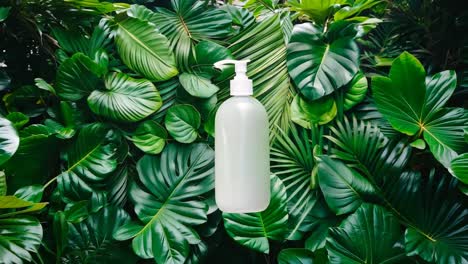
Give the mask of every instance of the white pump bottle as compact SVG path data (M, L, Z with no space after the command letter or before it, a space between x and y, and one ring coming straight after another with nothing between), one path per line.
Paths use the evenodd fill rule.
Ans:
M267 112L262 104L252 96L253 92L252 81L246 75L248 60L237 61L233 60L223 60L214 64L216 68L229 64L234 64L236 75L230 82L231 97L220 106L215 116L215 195L217 205L222 212L240 213L259 212L267 209L270 199L270 173L269 150L269 128Z

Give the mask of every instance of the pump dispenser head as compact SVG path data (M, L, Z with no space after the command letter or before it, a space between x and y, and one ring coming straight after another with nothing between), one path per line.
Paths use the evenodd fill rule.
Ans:
M235 70L236 76L230 82L230 94L233 96L248 96L253 94L253 87L252 80L248 78L246 74L247 70L247 63L251 61L247 59L248 60L223 60L215 63L214 66L216 68L221 69L223 65L231 64L235 64Z

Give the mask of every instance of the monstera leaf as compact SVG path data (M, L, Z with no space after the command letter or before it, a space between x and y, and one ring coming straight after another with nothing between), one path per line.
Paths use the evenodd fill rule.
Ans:
M359 50L357 45L352 36L343 36L332 39L327 42L319 29L311 23L302 23L294 26L293 32L287 48L287 66L291 77L304 96L310 100L315 100L331 93L348 83L358 71L359 67Z
M152 24L132 17L129 17L121 21L116 21L117 29L115 33L115 41L119 55L125 64L130 68L152 81L160 81L167 80L178 74L172 51L170 49L168 41L166 37L157 31L156 27Z
M289 221L288 225L289 233L287 239L292 240L298 240L302 238L304 232L310 231L310 226L306 223L313 208L316 201L316 192L312 187L313 184L311 175L315 164L314 162L312 150L318 141L318 137L312 137L306 129L298 129L293 125L288 134L280 130L274 145L273 146L271 152L272 171L281 179L286 187L288 200L287 200L289 216Z
M194 55L193 48L196 43L204 40L217 39L223 39L231 33L231 24L232 20L228 13L220 9L211 8L201 1L193 0L173 0L171 2L173 11L163 8L157 8L155 17L150 21L157 26L161 33L167 36L170 41L170 44L176 56L177 65L182 69L186 71L190 71L189 58Z
M68 253L63 257L64 261L76 263L136 263L136 258L131 251L131 249L124 244L114 240L112 236L120 227L130 222L130 217L123 209L111 206L107 206L94 213L93 213L85 220L79 223L68 225L67 240Z
M59 66L56 79L56 92L58 96L65 100L76 101L86 96L95 89L96 89L99 82L98 76L100 71L99 66L91 59L82 53L75 53L72 57L67 59Z
M319 156L318 171L319 185L324 195L325 199L331 210L338 214L343 214L350 213L357 209L362 203L366 195L372 195L375 191L373 185L368 180L352 169L348 168L345 164L340 161L331 159L330 157L324 155Z
M158 110L162 104L161 98L155 86L150 81L143 79L135 79L122 73L113 73L106 76L105 83L106 91L98 90L94 90L89 96L87 100L90 108L94 113L107 117L114 120L132 122L138 121L148 116Z
M435 158L449 169L452 159L468 150L468 145L463 138L464 130L468 124L468 116L465 110L460 108L451 109L442 107L451 96L456 86L456 76L454 71L445 71L434 75L425 83L425 72L423 66L414 56L405 52L398 57L393 63L388 77L377 76L372 79L372 84L375 101L379 110L395 129L410 136L417 135L423 136Z
M116 144L111 140L112 132L104 125L97 123L88 125L81 129L75 141L70 147L67 153L68 161L68 168L58 176L58 189L69 198L75 200L80 200L89 198L93 191L92 185L105 181L109 174L113 172L117 167L117 155Z
M12 123L7 119L0 117L0 165L6 162L15 153L19 146L19 137Z
M330 263L401 263L406 256L404 250L395 246L400 238L400 226L397 218L380 206L368 204L363 204L357 211L344 220L339 227L331 228L329 237L327 240L327 248Z
M185 143L190 143L194 141L198 136L198 129L201 123L201 117L197 110L191 105L177 105L172 107L168 110L166 115L165 120L166 127L170 135L174 137L178 142Z
M135 207L135 212L143 225L133 223L122 226L114 236L119 240L125 240L131 238L134 252L142 258L154 258L157 263L184 263L189 254L189 245L201 243L199 235L192 226L205 223L207 219L208 205L202 197L214 188L214 151L204 144L195 144L187 145L169 144L159 156L145 156L139 160L137 166L139 178L142 184L134 183L130 189L130 197Z
M5 218L0 218L0 262L5 263L23 263L23 260L29 262L33 260L31 254L32 253L36 253L41 244L43 232L41 224L36 218L28 216L15 216L17 217Z
M270 203L267 209L258 213L246 213L242 214L232 213L223 213L224 225L228 234L236 241L242 245L254 250L265 253L268 253L270 249L268 239L277 240L283 240L287 232L287 227L288 215L286 206L287 196L285 187L281 180L276 175L271 175L271 198Z

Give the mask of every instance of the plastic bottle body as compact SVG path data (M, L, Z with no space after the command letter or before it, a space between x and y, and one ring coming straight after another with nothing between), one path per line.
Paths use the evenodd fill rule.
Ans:
M234 96L223 103L217 111L215 123L215 190L216 202L221 211L238 213L257 212L262 211L267 208L270 198L270 172L269 149L269 130L268 117L265 109L261 103L251 96Z

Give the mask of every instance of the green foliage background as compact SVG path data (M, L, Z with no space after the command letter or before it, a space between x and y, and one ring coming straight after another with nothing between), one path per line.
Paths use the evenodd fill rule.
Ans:
M31 0L11 1L1 0L0 5L0 168L0 263L385 263L468 263L468 114L466 110L468 66L468 10L457 6L456 1L405 0L399 1L361 0L330 0L198 1L194 0L107 2L95 0L39 1ZM250 59L249 74L254 83L254 95L266 107L270 121L272 202L264 212L249 214L220 213L214 201L214 118L217 108L229 95L228 81L234 76L232 67L215 70L212 63L227 58Z

